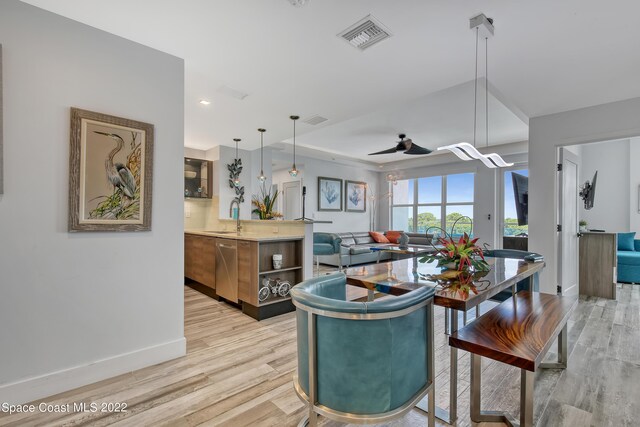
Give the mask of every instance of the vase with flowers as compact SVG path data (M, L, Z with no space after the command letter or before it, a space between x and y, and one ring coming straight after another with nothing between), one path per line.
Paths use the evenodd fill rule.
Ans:
M434 245L435 252L421 258L419 262L426 263L437 262L437 266L453 270L464 271L474 270L475 271L487 271L491 268L485 260L483 250L478 244L477 246L478 238L471 238L466 231L456 240L454 237L454 230L457 223L460 219L465 218L471 222L471 219L467 217L460 217L454 223L450 234L439 227L430 227L427 231L427 235L433 229L439 229L442 233L437 239L437 246Z
M261 187L260 195L252 195L252 204L253 208L252 213L257 215L260 220L268 220L280 218L284 215L274 210L276 200L279 194L278 189L273 192L270 186L268 191L264 183Z

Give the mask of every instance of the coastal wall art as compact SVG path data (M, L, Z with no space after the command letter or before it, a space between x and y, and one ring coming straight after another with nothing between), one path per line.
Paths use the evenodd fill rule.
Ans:
M318 211L342 211L342 179L323 177L318 177Z
M152 184L154 127L150 124L104 114L73 108L71 113L70 170L69 203L69 231L147 231L151 229Z
M355 181L351 181L347 180L345 183L345 198L346 202L345 207L345 211L350 212L366 212L366 196L367 184L364 182Z

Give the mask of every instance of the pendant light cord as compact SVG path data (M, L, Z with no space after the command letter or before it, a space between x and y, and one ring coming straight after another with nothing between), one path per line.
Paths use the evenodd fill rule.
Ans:
M293 164L295 168L296 149L296 121L294 118L293 123Z
M486 112L485 116L486 120L486 142L487 148L489 145L489 113L488 104L489 106L488 97L488 86L489 82L488 79L488 37L485 37L485 104Z
M476 148L476 139L477 117L477 92L478 70L478 44L479 34L477 26L476 29L476 35L475 58L475 67L474 90L474 119L473 140L473 144Z
M263 171L263 132L261 132L261 153L260 151L261 157L261 175Z

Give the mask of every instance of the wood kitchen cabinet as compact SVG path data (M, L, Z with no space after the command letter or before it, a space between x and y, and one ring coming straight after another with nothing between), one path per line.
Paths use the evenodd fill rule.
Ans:
M254 241L238 241L238 298L243 301L254 306L258 306L258 295L257 291L258 287L258 242Z
M252 236L248 238L238 237L231 233L221 233L202 231L185 232L185 277L198 283L187 283L191 287L216 299L221 299L240 307L244 313L258 320L264 319L295 310L289 293L290 288L303 281L303 265L304 241L303 237L294 237L282 238L267 236ZM282 254L282 265L277 269L273 268L273 254Z
M216 238L190 234L185 234L184 241L184 276L206 286L211 289L216 289L215 272L215 248Z

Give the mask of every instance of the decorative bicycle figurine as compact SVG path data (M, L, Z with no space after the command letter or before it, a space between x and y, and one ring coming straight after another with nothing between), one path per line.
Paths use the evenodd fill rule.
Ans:
M266 277L262 279L262 285L258 292L258 298L260 302L266 301L271 295L276 296L284 297L288 296L291 288L290 282L283 280L279 278L273 279Z

